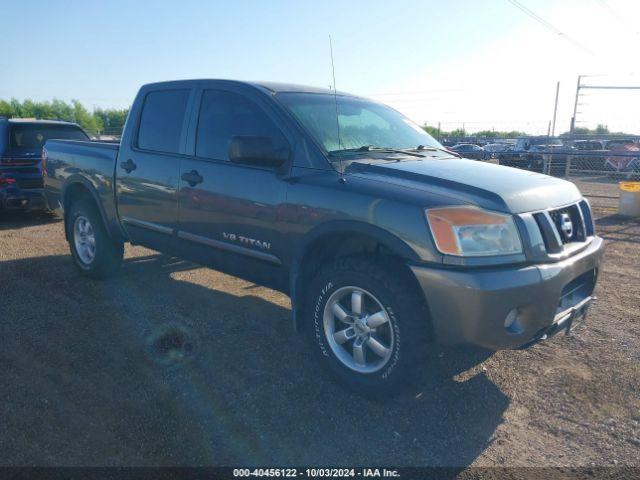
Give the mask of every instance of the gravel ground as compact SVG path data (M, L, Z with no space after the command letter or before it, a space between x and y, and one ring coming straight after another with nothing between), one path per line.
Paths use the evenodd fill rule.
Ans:
M618 218L605 208L596 210L598 232L606 239L608 248L595 303L586 324L569 337L559 336L525 351L505 351L492 354L471 350L435 349L426 368L420 388L387 402L372 402L345 392L318 370L303 342L290 328L288 299L279 293L138 247L128 247L122 274L106 282L83 279L72 266L60 221L44 216L11 216L0 221L0 385L0 465L326 465L549 466L640 465L640 222Z

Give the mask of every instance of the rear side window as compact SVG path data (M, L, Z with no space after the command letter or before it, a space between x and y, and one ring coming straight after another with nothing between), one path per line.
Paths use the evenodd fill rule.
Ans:
M18 149L38 149L42 147L47 140L52 139L88 140L88 137L80 127L73 125L32 124L13 124L10 128L10 147Z
M138 134L138 147L142 149L170 153L179 153L182 131L190 89L177 89L151 92L145 96Z
M234 136L259 136L272 138L275 147L287 145L283 135L273 122L259 106L241 95L229 92L212 90L206 90L203 94L198 122L196 144L196 156L220 160L229 160L228 153L230 142Z

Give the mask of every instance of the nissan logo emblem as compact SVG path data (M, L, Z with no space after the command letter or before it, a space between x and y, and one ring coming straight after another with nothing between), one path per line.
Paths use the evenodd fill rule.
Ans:
M570 215L566 213L562 213L560 219L560 229L564 235L565 239L570 239L573 234L573 226Z

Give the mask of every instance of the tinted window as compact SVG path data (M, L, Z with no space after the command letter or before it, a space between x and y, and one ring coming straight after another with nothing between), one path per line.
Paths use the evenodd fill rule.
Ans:
M196 146L196 156L221 160L228 160L228 149L233 136L259 136L272 138L275 147L286 145L284 137L268 116L254 103L242 96L234 93L221 91L208 90L203 93L197 131Z
M72 125L31 124L12 124L10 131L10 144L12 148L25 149L38 149L42 147L47 140L52 139L88 140L88 136L78 126Z
M148 94L145 99L142 112L138 136L138 146L143 149L172 153L178 153L180 148L180 139L190 91L186 89L174 90L156 91Z

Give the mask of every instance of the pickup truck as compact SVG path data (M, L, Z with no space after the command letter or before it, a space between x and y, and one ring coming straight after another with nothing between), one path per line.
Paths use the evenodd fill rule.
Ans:
M53 138L89 140L87 134L75 123L59 121L27 119L8 119L0 116L0 211L17 210L25 211L42 210L46 208L42 171L40 163L41 159L42 147L47 140Z
M410 384L422 367L432 342L474 345L491 349L520 348L542 340L559 331L569 332L585 315L593 294L603 251L603 240L596 235L590 206L573 184L541 174L455 157L417 125L386 105L336 91L289 85L218 80L187 80L143 85L129 112L120 145L83 141L49 140L43 152L47 203L64 214L65 230L73 259L80 272L99 278L115 273L122 259L124 242L138 244L193 261L290 295L293 326L307 338L318 361L341 382L367 395L391 394Z

